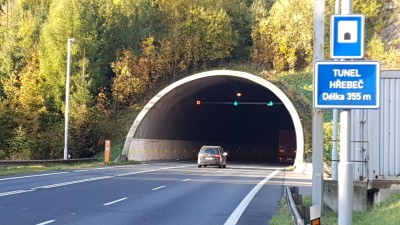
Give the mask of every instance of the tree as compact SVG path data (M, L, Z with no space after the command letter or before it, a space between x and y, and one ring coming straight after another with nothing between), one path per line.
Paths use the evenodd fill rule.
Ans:
M134 53L132 49L123 50L120 57L116 62L112 63L112 67L116 75L113 81L112 91L114 99L118 102L127 105L133 105L139 103L141 98L145 95L147 89L149 84L150 78L146 67L144 61L139 59Z
M207 0L190 2L182 0L172 2L159 0L161 10L167 19L165 23L166 30L170 31L166 37L169 42L171 42L174 56L174 63L173 67L178 71L182 72L186 72L202 68L205 68L230 57L233 49L237 43L237 38L232 27L231 19L222 6L208 4Z
M400 51L395 49L394 47L386 47L384 42L382 40L378 35L375 35L367 44L365 53L366 57L370 59L377 60L380 62L381 68L383 70L395 69L399 69L400 67L399 57L400 55Z
M269 5L265 4L264 14L258 5L256 13L263 15L268 14L267 18L257 18L259 15L255 15L257 20L253 27L253 31L252 35L254 44L253 46L252 57L254 61L263 65L269 69L274 69L279 71L290 70L300 70L306 67L310 64L312 55L312 40L313 32L312 21L313 17L312 10L313 6L311 2L307 0L277 0L269 11L268 9Z
M7 140L7 144L9 145L9 151L8 153L9 159L14 160L25 160L30 159L31 152L30 147L30 143L28 142L28 138L26 137L26 133L25 129L21 126L19 126L13 130L13 134L11 138Z

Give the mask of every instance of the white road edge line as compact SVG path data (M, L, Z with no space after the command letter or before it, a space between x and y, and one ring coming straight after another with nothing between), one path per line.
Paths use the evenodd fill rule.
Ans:
M236 208L232 213L228 219L224 224L225 225L233 225L237 224L238 221L246 208L254 197L262 187L267 182L281 171L281 169L277 169L256 185L247 195Z
M183 181L184 182L192 180L190 179L185 179L181 181Z
M167 186L165 185L158 187L152 189L152 191L159 190L157 189L165 188Z
M126 198L123 198L110 202L103 204L105 206L111 205L125 200L128 198L124 197Z
M44 225L52 223L56 221L57 220L51 220L47 221L37 224L35 225Z

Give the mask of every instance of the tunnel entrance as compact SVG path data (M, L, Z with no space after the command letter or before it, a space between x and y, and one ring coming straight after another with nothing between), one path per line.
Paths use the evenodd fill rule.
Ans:
M218 70L198 74L185 78L169 86L156 95L144 108L135 121L131 128L126 140L123 153L131 160L136 160L183 159L196 158L198 151L202 145L220 145L228 152L229 160L233 160L265 162L277 162L279 147L279 131L296 131L297 153L303 154L303 133L299 117L290 101L283 92L271 83L257 76L242 72L225 70Z

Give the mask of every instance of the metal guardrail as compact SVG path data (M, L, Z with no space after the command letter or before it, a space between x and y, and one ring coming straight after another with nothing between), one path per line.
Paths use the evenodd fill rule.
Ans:
M292 217L293 223L295 225L305 225L304 221L297 209L297 206L294 200L293 199L290 187L286 186L285 187L285 191L286 199L288 206L290 212Z
M53 160L0 160L0 166L24 166L46 164L71 164L75 163L92 162L98 161L98 159L94 158L82 158L80 159L71 159L65 160L61 159Z

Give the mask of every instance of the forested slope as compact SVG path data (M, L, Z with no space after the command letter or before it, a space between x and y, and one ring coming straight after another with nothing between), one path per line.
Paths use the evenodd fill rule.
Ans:
M115 135L111 124L119 113L141 105L162 87L195 72L234 65L251 65L260 72L264 70L277 75L289 71L293 73L311 70L313 58L313 0L307 0L141 0L0 0L0 159L35 159L62 158L63 152L67 42L68 37L77 39L72 45L70 124L70 152L72 157L91 157L99 151L104 139ZM399 69L399 36L389 34L397 30L399 18L398 1L354 0L354 13L363 13L366 17L366 59L381 60L383 69ZM329 31L329 17L333 11L334 0L328 0L326 14L326 30ZM326 33L325 55L329 56L328 32Z

